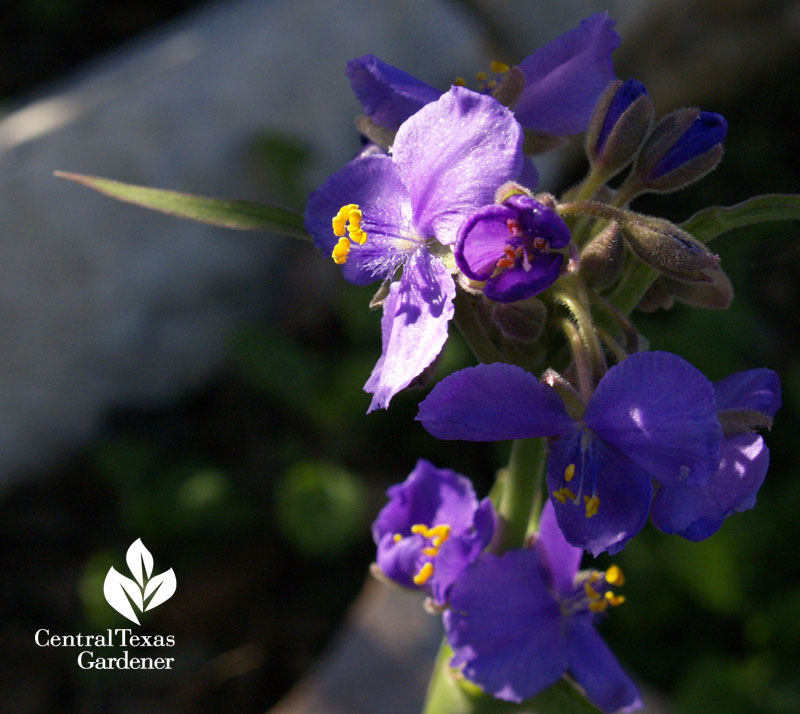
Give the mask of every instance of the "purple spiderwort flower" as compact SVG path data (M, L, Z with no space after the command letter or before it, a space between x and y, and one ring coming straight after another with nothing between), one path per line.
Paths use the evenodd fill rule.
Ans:
M402 586L426 590L438 605L445 605L452 584L467 565L478 557L491 541L495 527L495 514L488 498L479 502L468 479L448 469L440 469L422 458L404 482L387 489L389 502L380 512L372 527L373 537L377 545L377 564L382 573Z
M614 77L611 54L620 44L620 38L613 29L615 22L604 14L596 14L585 19L577 26L528 56L518 65L525 78L525 86L514 108L518 120L524 128L560 135L578 133L586 128L598 96ZM372 54L348 62L347 73L352 87L366 114L376 123L388 128L396 128L420 108L441 95L438 90L407 73L382 61ZM493 87L487 82L486 91Z
M559 276L564 257L561 253L551 252L567 245L571 239L568 227L555 211L525 194L515 194L504 200L502 204L486 206L480 209L462 224L454 252L456 264L467 277L477 281L487 281L483 293L490 299L500 302L512 302L530 297L548 288Z
M610 368L600 381L580 419L569 416L556 390L519 367L505 364L484 364L454 373L440 382L420 405L418 418L429 432L440 438L491 441L546 436L553 437L548 463L547 481L558 520L568 542L597 554L603 551L616 553L646 524L653 493L651 479L665 487L681 484L703 487L717 470L723 437L713 387L703 374L679 356L664 352L641 352Z
M443 615L447 638L454 652L451 666L461 669L466 677L497 698L518 702L533 697L553 684L568 672L584 690L589 700L605 712L632 711L643 706L637 687L620 666L610 649L594 629L594 620L611 605L621 604L625 598L612 592L611 587L623 584L624 578L619 568L612 566L606 571L578 571L582 551L566 542L556 521L552 506L549 502L542 512L539 532L532 548L507 551L501 556L484 554L463 572L450 591L450 609Z
M654 524L664 532L679 534L693 541L703 540L717 531L728 516L752 508L755 504L755 496L764 480L769 463L769 451L762 437L755 433L735 429L722 441L720 465L707 484L698 486L680 483L661 486L654 499L651 516ZM748 412L763 415L769 424L781 404L779 377L773 371L766 369L755 369L735 374L713 385L718 411L725 424L725 413Z
M497 187L519 176L522 169L522 130L510 111L491 98L456 86L405 121L396 134L391 155L371 155L355 158L310 196L305 213L305 225L318 248L331 255L342 266L344 278L360 286L379 280L392 281L383 304L382 332L383 352L364 389L374 395L368 411L387 406L392 396L405 387L433 361L446 341L448 324L454 311L455 284L449 270L438 256L448 252L444 247L455 243L460 223L478 208L492 202Z

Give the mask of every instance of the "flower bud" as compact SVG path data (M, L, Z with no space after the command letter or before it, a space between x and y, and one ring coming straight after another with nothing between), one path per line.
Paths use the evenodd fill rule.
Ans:
M654 113L653 103L644 85L636 80L631 79L624 82L617 80L609 85L601 96L596 107L586 137L586 152L590 160L607 178L614 175L632 161L645 139L652 124Z
M622 267L624 256L624 243L620 227L617 222L612 222L583 248L580 255L579 274L589 286L598 289L602 289L612 284L619 276Z
M721 115L711 112L704 112L694 108L684 108L673 112L663 119L655 128L641 151L634 171L642 190L664 192L674 191L700 179L716 167L724 153L722 145L727 133L727 122Z
M685 282L664 278L665 287L674 298L691 306L706 309L727 309L732 301L734 292L730 279L721 268L703 271L711 279L707 282Z
M516 342L533 342L538 339L542 332L547 316L547 309L542 301L535 297L513 303L491 303L492 307L491 312L492 320L502 335L506 338Z
M705 245L677 226L666 220L629 212L628 219L623 221L621 225L626 242L633 251L642 261L674 279L685 281L712 281L710 277L702 272L705 269L717 266L719 261L718 256L710 252Z

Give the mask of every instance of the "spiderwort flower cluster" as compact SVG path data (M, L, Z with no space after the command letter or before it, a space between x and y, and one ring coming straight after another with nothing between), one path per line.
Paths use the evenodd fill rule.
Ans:
M693 235L665 219L630 211L629 204L643 192L676 190L702 177L719 162L727 128L722 116L693 108L676 110L654 125L654 104L640 81L615 79L610 55L620 42L607 15L595 15L512 67L495 61L474 92L460 79L444 93L370 54L350 61L346 73L366 115L356 124L369 140L364 150L310 196L304 222L315 243L354 284L382 283L373 304L382 306L382 353L364 388L373 396L368 411L381 408L432 364L443 348L453 317L481 364L445 376L420 404L417 420L438 439L514 442L508 467L489 498L479 500L468 478L421 459L405 481L393 487L371 530L378 550L373 572L397 585L426 593L429 610L442 614L451 656L441 660L451 681L469 680L487 696L520 703L569 677L595 706L606 712L634 710L642 706L640 693L594 628L598 620L625 598L615 591L625 581L619 568L580 570L582 554L618 553L651 519L659 530L693 540L708 538L734 513L751 508L768 469L769 451L757 430L770 427L780 404L780 381L770 369L746 370L714 384L679 355L647 350L629 315L635 306L667 305L665 293L705 307L725 307L733 289L702 235ZM527 153L584 129L589 172L561 198L533 191L538 177ZM444 713L433 687L425 712ZM605 182L628 167L629 173L614 190Z

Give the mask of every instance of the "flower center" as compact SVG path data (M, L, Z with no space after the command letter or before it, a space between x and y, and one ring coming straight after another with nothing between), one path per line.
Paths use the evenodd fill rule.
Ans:
M596 480L592 469L582 468L579 479L577 494L572 486L567 486L574 480L576 472L576 463L571 463L566 467L561 481L562 485L552 493L555 500L564 505L569 500L576 505L580 504L582 495L585 508L585 518L590 518L598 513L600 500L597 495Z
M512 267L522 267L526 273L530 271L537 252L546 253L551 249L548 241L540 236L533 237L526 233L517 218L509 218L506 222L509 233L509 238L503 249L503 256L496 263L496 271L501 272Z
M575 580L575 590L568 596L560 601L561 612L566 615L573 615L583 612L599 613L605 611L609 606L615 607L625 603L625 597L614 592L611 587L624 585L625 579L622 571L617 565L611 565L605 572L594 570L582 571L577 574Z
M496 87L502 76L510 71L509 65L498 61L492 61L490 64L490 72L496 76L490 79L488 72L477 72L476 77L479 83L477 90L482 93L487 93L491 91ZM459 76L454 79L453 84L457 86L466 86L467 82L464 78Z
M361 228L362 212L357 204L346 204L341 207L338 212L332 219L332 228L334 233L339 239L332 252L332 258L336 264L345 264L351 248L352 241L362 246L368 237L365 231Z
M414 524L411 529L412 534L418 534L423 536L429 543L421 550L425 560L416 574L413 578L413 582L417 585L421 586L427 584L434 572L434 566L432 561L438 553L441 545L449 539L451 528L450 524L441 524L431 527L421 524Z

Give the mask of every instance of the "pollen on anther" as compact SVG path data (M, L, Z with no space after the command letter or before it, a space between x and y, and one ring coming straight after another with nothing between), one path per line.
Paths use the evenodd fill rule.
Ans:
M590 518L597 514L599 507L599 497L595 496L585 496L584 499L586 511L586 518Z
M606 582L612 585L622 586L625 582L625 578L621 569L616 565L611 565L605 573L605 578Z
M337 243L334 247L331 256L335 263L340 265L346 263L351 245L350 240L346 237L340 237Z
M459 76L454 79L453 84L455 86L462 86L460 87L466 86L466 81L464 77Z
M403 536L399 533L395 533L393 536L393 541L395 542L399 542L402 540Z
M498 74L502 74L507 72L511 69L508 64L498 61L492 61L490 64L490 68L493 73Z
M566 468L564 474L564 480L568 483L574 478L575 472L575 464L569 464Z
M433 574L434 569L432 563L426 562L421 568L419 572L413 577L413 582L417 585L425 585L429 581Z

